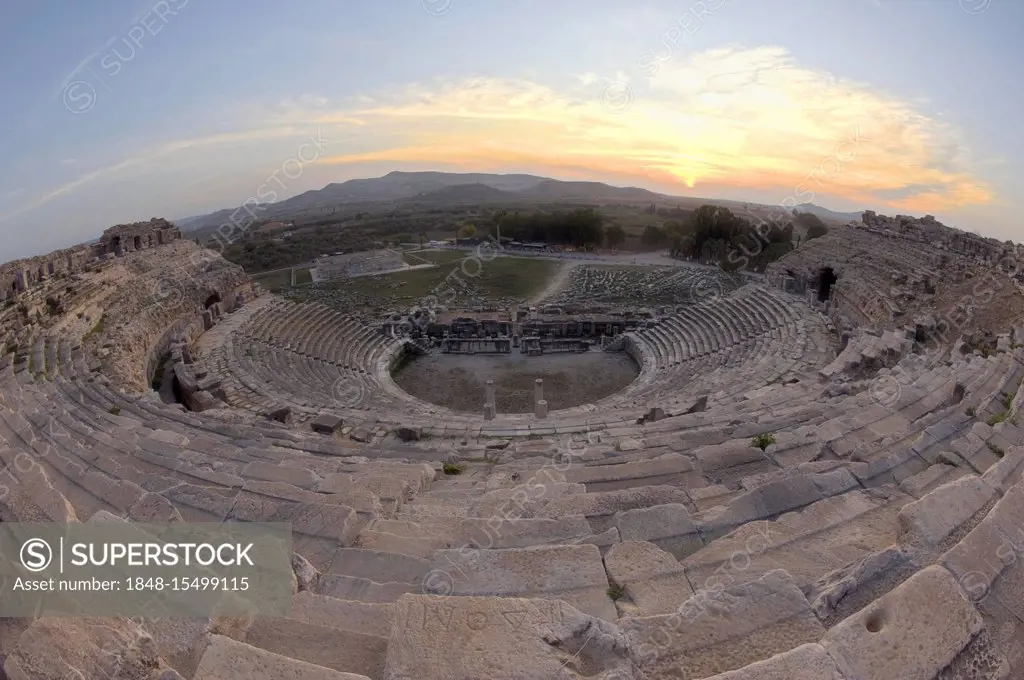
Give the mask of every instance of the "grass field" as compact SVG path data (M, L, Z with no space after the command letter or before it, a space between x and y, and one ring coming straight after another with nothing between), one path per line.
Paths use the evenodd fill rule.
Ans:
M359 298L368 306L391 306L404 303L414 303L432 294L437 294L453 306L477 304L481 301L508 298L525 300L543 289L561 265L556 261L533 258L499 257L487 262L472 258L472 253L449 251L428 251L406 256L406 261L413 264L433 263L438 266L376 276L360 277L320 286L320 291L328 293L332 290ZM449 295L440 295L448 287L459 293L453 302ZM317 293L310 290L310 297L318 297Z
M257 274L252 276L252 280L258 283L266 290L272 292L276 292L291 285L291 269L284 269L262 274ZM309 269L299 269L296 273L296 284L308 283L312 281L312 277Z

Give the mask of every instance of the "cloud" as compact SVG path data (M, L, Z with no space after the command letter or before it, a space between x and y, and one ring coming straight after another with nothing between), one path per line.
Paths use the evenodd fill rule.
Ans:
M340 140L316 163L353 166L363 163L419 163L454 169L497 170L504 169L580 177L614 177L621 183L664 187L705 196L748 191L807 201L819 194L877 208L936 214L967 207L991 205L996 197L973 163L961 133L937 115L928 115L925 104L899 97L800 63L785 48L769 46L750 49L721 48L667 58L651 76L632 80L608 99L609 82L624 79L624 73L605 78L591 73L573 76L561 87L533 80L483 77L415 83L332 101L311 92L269 107L240 106L246 117L232 120L233 131L168 141L85 174L29 200L0 219L6 220L85 187L153 168L188 167L177 155L200 152L206 167L230 165L208 149L223 145L234 158L243 143L268 154L274 139L305 137L322 125L328 138Z
M570 166L633 179L636 183L669 182L681 188L711 187L778 191L781 197L819 193L876 205L925 212L990 203L994 193L973 169L959 132L936 117L929 117L914 104L826 72L802 66L782 47L751 49L721 48L674 58L644 82L629 85L629 99L617 99L615 110L600 101L607 79L577 77L577 87L561 91L534 81L487 78L413 85L370 98L367 106L349 112L367 126L365 134L384 140L378 149L338 155L326 161L343 164L374 160L459 164L480 168L513 165L539 171Z
M204 136L171 141L155 146L139 154L82 174L72 180L34 197L6 213L0 213L0 224L27 213L62 197L72 194L84 188L126 177L129 170L134 175L146 170L160 169L168 164L168 157L187 152L203 152L210 147L230 145L233 153L238 153L240 145L248 143L267 142L274 139L305 138L317 133L317 126L278 125L226 133L211 134ZM187 172L192 173L193 168L186 164ZM166 186L155 190L165 192ZM286 159L277 159L278 165ZM183 182L191 181L183 177Z

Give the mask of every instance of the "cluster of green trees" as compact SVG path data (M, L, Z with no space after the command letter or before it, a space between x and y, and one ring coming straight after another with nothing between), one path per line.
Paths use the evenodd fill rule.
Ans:
M569 245L581 248L600 246L605 240L606 233L603 227L604 216L592 208L578 208L570 211L536 212L526 214L501 210L495 213L491 218L492 234L500 230L500 237L526 242L544 242L550 244Z
M666 222L663 227L648 226L641 237L641 242L650 247L668 247L672 256L700 261L704 263L721 265L725 270L748 269L763 271L766 266L795 248L799 241L794 242L794 223L805 231L807 239L823 236L828 230L820 218L810 213L798 213L793 221L765 220L754 223L731 212L728 208L704 204L685 220Z

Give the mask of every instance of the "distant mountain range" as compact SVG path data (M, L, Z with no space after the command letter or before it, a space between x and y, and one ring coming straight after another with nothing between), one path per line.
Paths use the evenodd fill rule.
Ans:
M812 203L805 203L793 207L791 212L811 213L824 220L833 220L845 222L861 220L863 211L843 213L830 210Z
M285 200L270 204L261 216L268 219L312 211L325 211L342 205L365 204L384 202L433 205L467 203L471 204L525 201L540 201L643 202L665 200L669 196L634 187L624 188L596 182L565 181L525 174L457 173L435 172L410 172L394 171L380 178L355 179L340 183L331 183L321 189L308 191ZM184 231L189 232L217 226L230 218L237 208L226 208L212 213L176 219L174 223Z
M394 171L378 178L354 179L339 183L332 183L318 190L311 190L279 202L263 204L266 208L259 216L266 219L278 219L310 212L327 213L340 206L386 202L412 206L421 205L511 203L520 201L541 202L636 203L676 202L696 200L724 205L740 205L734 201L672 196L634 187L617 187L598 182L580 181L564 181L526 174L419 172ZM177 219L173 222L186 233L217 227L239 211L235 206L206 214ZM860 213L838 213L810 203L796 206L795 210L814 213L823 219L847 221L860 219Z

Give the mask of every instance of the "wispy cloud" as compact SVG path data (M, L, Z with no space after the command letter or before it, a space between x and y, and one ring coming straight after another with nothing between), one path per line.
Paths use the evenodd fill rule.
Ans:
M240 144L264 142L275 139L307 137L316 128L307 126L279 125L281 126L255 128L236 132L215 134L166 142L146 150L139 154L82 174L74 179L31 198L15 208L0 214L0 224L27 213L62 197L71 194L90 186L127 177L127 172L137 173L145 169L159 168L166 163L168 157L187 152L202 152L209 147L234 145L234 151ZM192 180L183 178L183 183ZM187 172L192 172L190 167Z
M269 145L275 139L304 136L322 125L327 136L346 140L317 163L341 165L388 162L484 170L515 168L540 174L617 177L631 183L675 187L708 196L721 189L770 191L786 197L811 180L813 192L877 207L936 214L955 208L992 204L994 192L974 165L959 131L921 104L799 63L786 49L771 46L751 49L723 48L673 57L651 77L629 83L631 97L620 114L601 106L602 87L624 75L579 74L567 88L531 80L480 77L415 83L335 101L311 93L264 108L246 107L248 119L231 127L237 131L166 141L42 193L0 217L3 221L86 187L146 168L163 167L177 154L204 153L212 168L218 161L208 150L216 146Z
M977 176L957 130L909 102L819 70L802 66L782 47L752 49L725 48L694 54L667 64L645 83L633 84L634 99L622 114L603 110L598 99L602 78L578 78L578 87L566 92L532 81L484 78L416 85L375 96L370 105L351 112L384 142L381 149L337 156L327 161L347 164L368 160L429 161L480 166L514 163L535 168L581 167L645 181L670 182L690 188L709 186L793 191L814 172L815 192L916 211L939 211L952 207L989 203L993 191Z

